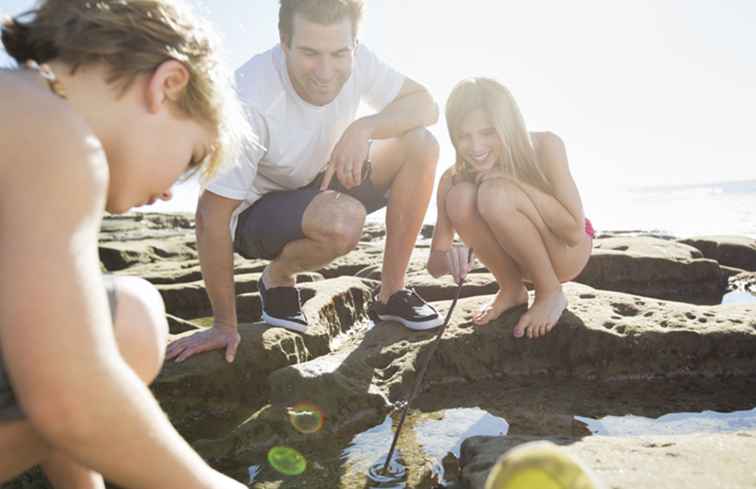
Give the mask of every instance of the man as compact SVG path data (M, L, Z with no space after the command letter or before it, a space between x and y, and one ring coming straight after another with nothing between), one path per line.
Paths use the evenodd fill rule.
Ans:
M421 330L439 327L443 318L417 295L404 288L405 273L431 195L438 155L438 142L424 127L435 123L439 112L427 89L386 65L364 46L359 45L356 36L363 5L362 0L281 0L279 15L280 45L251 59L237 71L237 81L250 120L264 147L252 148L234 168L212 181L200 198L197 213L197 231L200 262L214 314L214 327L170 344L167 356L181 361L197 352L225 348L227 361L232 362L239 342L233 276L233 250L245 257L271 259L258 284L266 323L303 333L307 326L295 284L296 273L317 269L354 249L360 237L366 214L387 205L386 226L387 231L381 287L373 306L378 318L396 320L411 329ZM361 100L378 111L366 117L355 118Z

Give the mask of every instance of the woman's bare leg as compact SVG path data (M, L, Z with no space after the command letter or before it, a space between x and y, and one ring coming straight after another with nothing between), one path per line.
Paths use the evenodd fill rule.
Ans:
M446 198L446 210L454 228L466 244L473 249L475 254L494 276L499 286L499 290L494 300L482 308L473 319L475 324L483 325L497 318L505 311L521 304L527 304L528 298L527 290L523 283L523 277L518 265L503 249L478 211L477 206L477 186L468 182L464 182L454 185L449 191Z
M518 337L526 334L530 338L542 336L548 333L556 323L567 305L567 300L561 288L561 282L575 276L585 265L590 254L591 241L587 234L583 243L575 247L568 247L547 227L537 210L525 193L515 184L505 179L492 179L481 183L478 192L478 210L501 246L519 265L525 276L535 285L535 301L515 327L513 334Z
M145 383L149 384L157 375L162 365L167 342L168 330L162 299L156 289L146 281L131 277L119 277L114 279L117 292L117 305L114 329L120 352L124 359ZM56 450L47 443L26 420L0 423L0 453L13 455L0 457L0 481L7 480L37 464L41 464L48 478L56 489L101 489L105 487L101 476L71 459L64 453Z

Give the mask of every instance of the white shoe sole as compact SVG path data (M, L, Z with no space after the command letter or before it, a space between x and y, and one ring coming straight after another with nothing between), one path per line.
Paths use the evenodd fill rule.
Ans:
M307 326L300 324L301 323L285 320L287 319L276 318L269 315L263 310L262 313L262 318L264 322L271 326L283 328L293 332L302 333L306 333Z
M384 321L395 321L400 323L407 328L413 330L420 331L434 329L439 327L443 324L443 320L440 316L436 318L423 321L411 321L399 316L378 314L379 318Z

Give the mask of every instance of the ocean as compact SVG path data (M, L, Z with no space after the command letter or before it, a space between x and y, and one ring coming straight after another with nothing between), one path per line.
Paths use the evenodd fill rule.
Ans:
M639 230L660 232L683 238L700 235L736 235L756 238L756 179L752 180L688 185L660 185L652 186L581 188L584 209L598 231ZM200 186L195 182L187 182L174 187L174 198L168 202L159 202L151 206L135 209L146 212L194 212ZM435 195L424 218L426 223L436 222ZM368 221L381 222L385 213L379 211L369 216Z

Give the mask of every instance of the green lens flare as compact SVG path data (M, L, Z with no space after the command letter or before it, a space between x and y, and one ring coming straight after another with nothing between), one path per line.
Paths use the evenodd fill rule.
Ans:
M306 470L307 464L306 460L302 454L295 449L281 446L275 446L268 453L268 461L275 470L287 476L296 476L301 474Z
M303 402L288 409L288 413L290 421L295 429L301 433L308 434L319 432L323 428L325 417L319 407L309 402Z

